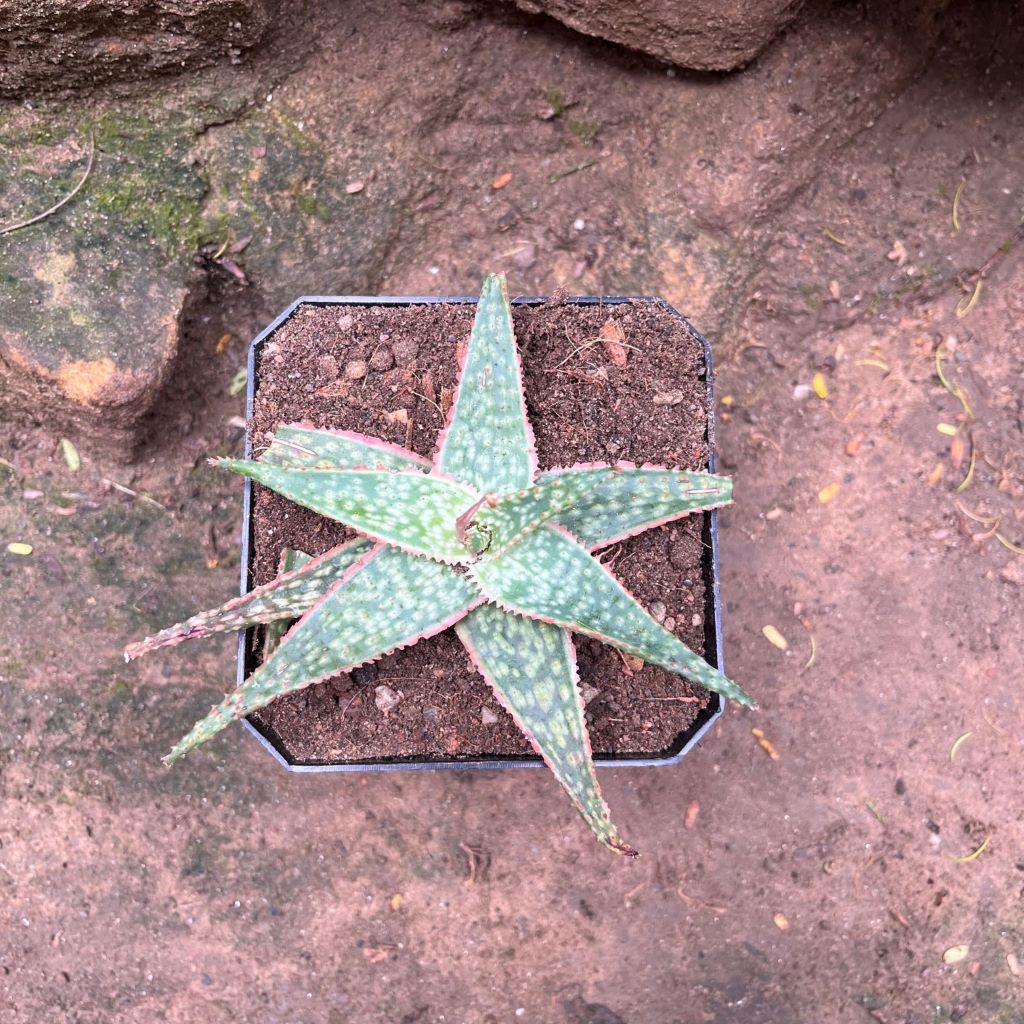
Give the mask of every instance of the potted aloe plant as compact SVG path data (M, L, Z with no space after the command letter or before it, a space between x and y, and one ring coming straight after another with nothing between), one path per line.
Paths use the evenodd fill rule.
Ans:
M278 424L254 458L210 460L296 505L355 532L315 556L284 550L279 575L215 610L203 613L127 648L126 659L189 638L268 624L258 649L244 647L240 656L255 669L176 745L165 760L174 761L227 726L292 692L357 669L453 628L473 666L555 776L600 842L623 854L636 852L620 838L598 789L572 635L594 639L621 652L626 666L650 664L746 705L752 703L743 690L688 646L636 600L597 554L633 536L730 502L732 482L713 473L621 461L580 463L563 468L540 469L504 276L487 277L432 457L360 432L304 422ZM618 364L630 346L621 333L602 331L598 339ZM355 360L331 394L346 393L368 374L367 364ZM664 409L680 403L676 391L653 399ZM250 581L248 530L243 581Z

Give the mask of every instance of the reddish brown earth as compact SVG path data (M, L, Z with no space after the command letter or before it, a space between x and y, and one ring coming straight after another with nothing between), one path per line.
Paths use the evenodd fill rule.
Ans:
M1024 1016L1024 825L1020 801L1024 472L1021 395L1024 264L1012 239L1020 221L1023 124L1019 21L1009 6L978 4L950 19L940 58L781 215L764 265L741 295L737 331L715 338L721 405L720 455L736 481L737 503L723 518L727 666L762 703L758 715L732 708L702 747L675 770L605 770L602 785L624 834L644 855L632 864L612 857L592 840L542 772L305 778L284 774L237 728L169 772L158 758L230 683L233 643L223 638L123 665L122 644L235 590L238 481L216 477L202 457L238 447L241 399L226 392L258 317L245 294L232 291L191 315L187 344L208 355L204 371L179 378L157 416L161 441L130 468L98 462L83 445L81 471L72 474L52 437L7 428L2 437L0 540L33 544L31 556L0 555L0 690L5 722L0 756L0 1018L28 1022L466 1022L775 1024L779 1022L1017 1024ZM461 292L475 285L458 233L437 229L433 263L392 269L385 290L411 292L428 275ZM953 314L981 267L1005 246L968 313ZM535 278L546 276L561 264L538 249ZM712 274L692 303L705 304L723 282ZM761 634L770 623L789 641L781 652ZM942 368L972 414L935 374L938 345ZM756 727L776 749L773 761L750 733ZM155 498L162 507L124 493L103 479ZM214 347L228 329L235 337L219 357ZM820 371L828 397L810 389Z

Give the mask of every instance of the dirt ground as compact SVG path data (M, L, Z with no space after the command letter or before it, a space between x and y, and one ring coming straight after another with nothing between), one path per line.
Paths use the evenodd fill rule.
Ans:
M72 474L52 436L11 428L0 439L0 541L32 544L32 555L0 554L0 694L6 727L0 740L0 1021L97 1022L503 1024L805 1024L1020 1024L1024 1019L1024 829L1021 806L1024 553L1024 261L1014 239L1024 207L1024 113L1019 27L1007 4L1005 29L952 36L927 71L785 211L731 334L716 338L721 469L735 477L737 504L721 515L728 669L762 704L757 714L732 707L700 748L675 769L602 771L602 786L623 832L644 856L626 863L597 846L545 772L306 777L282 773L239 727L171 771L158 759L233 679L233 642L221 638L123 665L122 644L232 593L237 575L237 483L204 467L203 456L237 447L242 400L227 385L265 308L227 282L189 317L191 351L209 353L227 332L234 361L188 362L155 414L159 437L132 466L98 462L83 448L81 470ZM438 232L431 256L389 271L382 291L421 291L432 280L472 285L458 234ZM574 278L571 258L530 242L537 276ZM789 642L781 651L762 634L770 624ZM511 249L503 235L486 256ZM778 759L756 742L760 728Z

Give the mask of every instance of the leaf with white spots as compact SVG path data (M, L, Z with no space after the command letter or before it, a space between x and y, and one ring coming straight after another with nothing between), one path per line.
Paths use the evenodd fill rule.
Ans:
M483 557L468 571L486 596L502 608L591 636L653 664L682 675L728 698L750 706L753 702L745 692L655 621L610 572L562 528L549 523L528 534L497 557Z
M245 716L280 696L347 671L450 627L484 600L470 580L448 566L383 545L377 545L347 570L340 580L314 605L286 635L277 650L243 684L226 697L175 746L166 760L170 763L220 731L232 721Z
M574 649L569 634L556 626L506 613L492 604L475 609L455 627L476 668L491 685L500 703L505 707L564 788L572 802L599 840L617 852L635 857L636 852L621 840L600 794L585 723L583 703L579 693Z
M504 275L489 275L484 282L470 339L447 425L442 433L434 465L441 471L474 487L483 494L508 495L533 484L536 465L533 434L527 415L520 360L515 339Z
M392 543L407 551L448 563L467 562L472 556L460 536L457 524L460 517L481 498L468 486L443 478L409 470L397 471L360 469L295 469L242 460L218 459L214 464L253 479L300 505L345 524L377 540Z
M372 542L360 539L341 544L315 559L295 563L291 571L287 571L269 583L230 601L215 610L203 612L126 648L125 656L128 661L155 649L177 644L185 640L249 627L253 625L296 618L310 608L347 569L372 548Z
M697 511L706 511L726 505L732 501L732 481L728 478L707 473L680 471L651 466L638 467L628 463L619 463L612 466L599 464L578 466L542 473L538 478L538 485L600 477L594 487L581 490L579 502L556 516L556 521L562 525L588 549L600 548Z
M306 590L300 607L296 608L294 615L278 618L266 624L263 641L262 658L266 661L276 648L294 620L324 595L332 580L324 578L320 587L312 586ZM312 560L312 556L292 548L284 548L280 554L278 579L287 574L301 568ZM353 563L374 545L367 540L356 540L348 543L360 553L353 559Z
M374 468L400 470L430 470L430 461L402 447L354 432L317 428L307 422L280 426L275 432L270 444L259 456L259 462L284 468L337 469Z

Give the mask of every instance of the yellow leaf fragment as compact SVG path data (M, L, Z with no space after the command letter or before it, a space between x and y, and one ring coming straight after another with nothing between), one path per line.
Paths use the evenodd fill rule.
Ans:
M943 952L942 957L944 964L951 965L963 961L969 954L969 944L960 944L948 948Z
M788 642L777 628L773 625L768 624L762 628L762 632L765 638L774 646L778 649L784 651L788 649Z
M20 556L28 556L32 554L33 550L33 546L29 544L21 542L12 542L7 545L7 551L12 554Z
M80 469L81 462L79 454L74 444L68 438L61 438L60 443L64 459L71 472L76 472Z
M403 904L403 896L399 893L395 893L390 899L390 907L392 912L398 912Z
M759 728L755 727L750 731L763 751L764 750L773 761L779 761L781 756L771 741L766 738L763 731Z
M959 469L962 463L966 453L966 442L962 433L958 432L952 439L950 446L950 457L953 467Z
M973 479L976 462L976 448L972 441L968 469L965 478L956 489L956 493L962 493L971 483Z
M957 319L962 319L967 316L977 303L982 287L982 279L978 278L971 296L965 296L960 300L955 308L954 312Z
M814 392L818 398L824 400L828 398L829 394L827 382L824 376L821 372L816 372L813 377L812 381L812 385Z
M855 363L856 366L868 366L877 368L888 374L891 370L890 366L882 360L878 359L870 358L868 359L857 360Z
M942 363L944 354L941 343L935 348L935 361L936 373L943 387L960 402L968 418L974 420L974 414L964 390L958 383L950 382L944 374Z
M961 864L969 863L978 859L985 851L989 847L991 836L986 836L982 843L973 851L965 856L952 858L954 863Z
M819 491L817 497L820 504L827 504L836 498L840 491L840 486L837 482L832 482Z
M1019 977L1022 973L1022 968L1019 959L1015 954L1011 952L1006 955L1007 966L1011 974L1015 977Z
M942 422L936 426L937 431L942 434L948 436L955 436L958 431L958 427L953 424Z
M936 463L932 470L928 473L927 481L930 486L936 485L941 479L944 474L944 464L940 462L941 463Z
M811 621L808 617L801 617L800 622L808 632L811 648L809 657L804 666L804 670L811 668L815 663L817 655L817 644Z
M730 408L734 405L735 399L731 394L727 394L722 397L720 401L722 406L726 408Z
M790 923L787 917L783 914L777 911L773 916L773 921L776 927L781 931L787 931L790 927Z
M513 174L510 172L506 172L495 178L492 182L492 188L495 190L499 190L507 186L513 180Z
M862 430L847 442L845 449L847 456L852 457L856 456L865 438L865 433Z
M949 760L952 762L963 743L973 734L972 731L968 731L959 736L952 745L949 752Z
M1008 550L1019 555L1024 555L1024 547L1016 544L1010 541L999 532L995 530L994 535L996 540Z
M953 235L956 236L960 233L961 227L959 215L959 210L961 198L966 185L966 180L962 179L957 188L953 199L952 208L952 215Z

